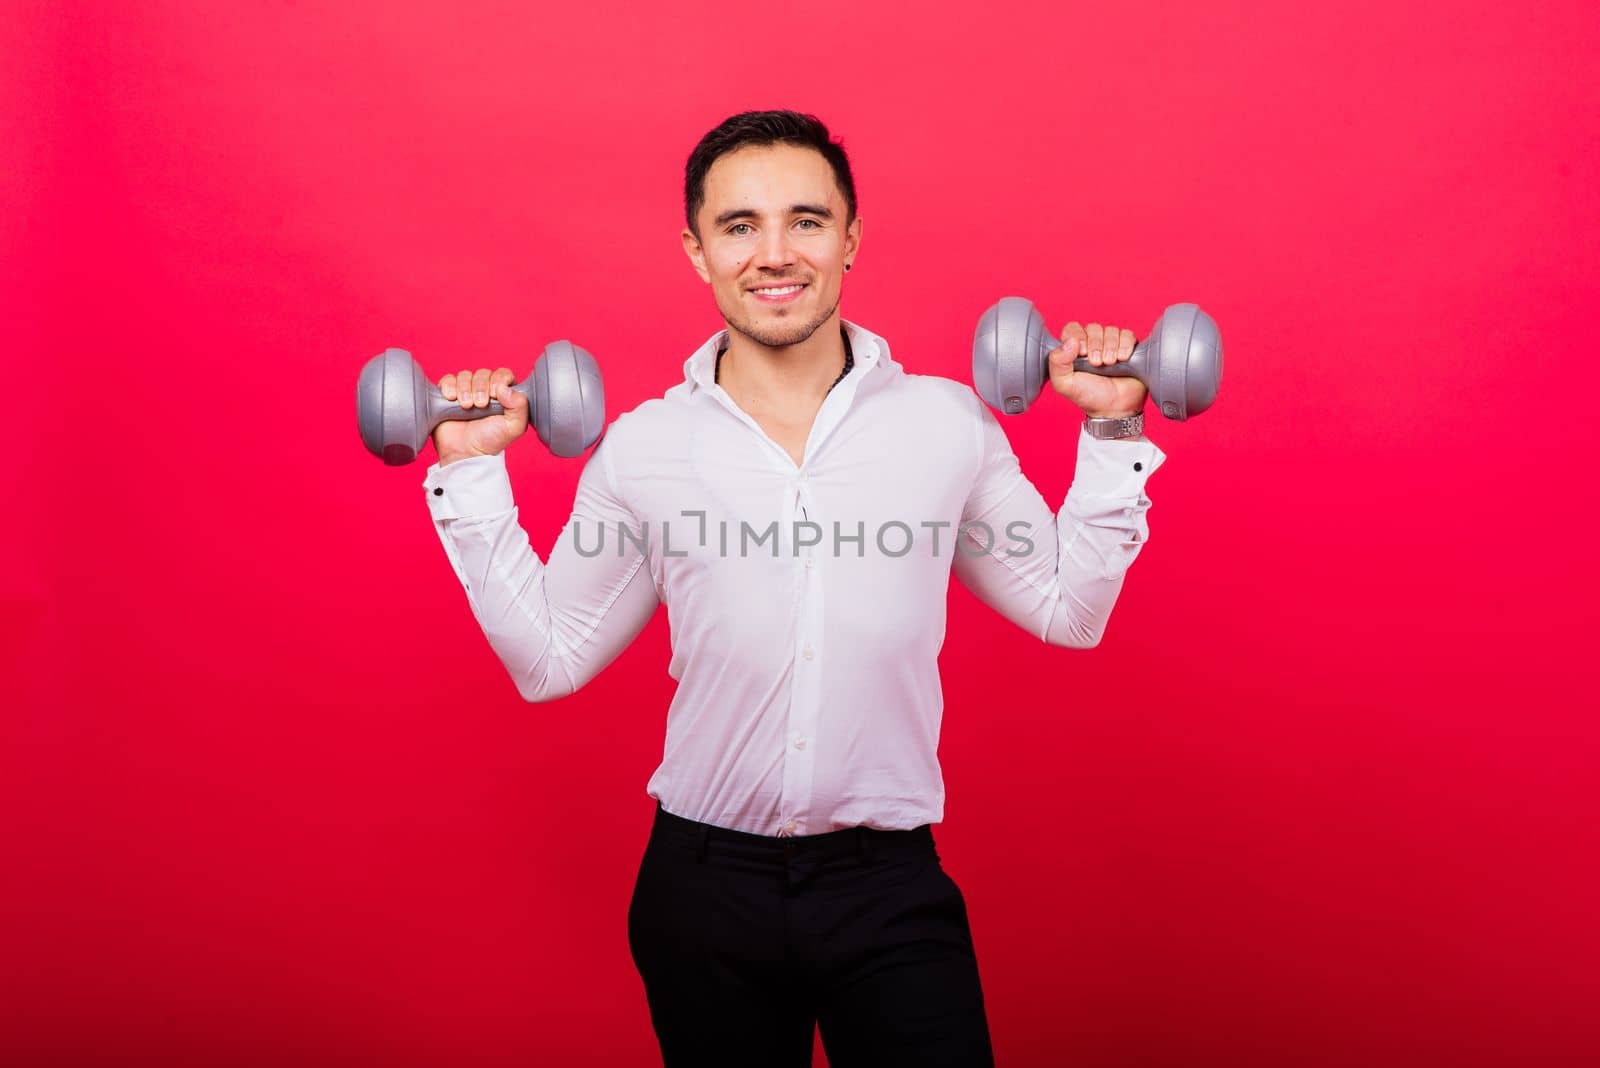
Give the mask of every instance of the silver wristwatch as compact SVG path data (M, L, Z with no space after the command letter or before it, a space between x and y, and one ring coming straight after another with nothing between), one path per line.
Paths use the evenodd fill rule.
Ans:
M1142 411L1128 417L1086 417L1085 424L1088 433L1096 439L1107 440L1136 437L1143 433L1144 425L1144 416Z

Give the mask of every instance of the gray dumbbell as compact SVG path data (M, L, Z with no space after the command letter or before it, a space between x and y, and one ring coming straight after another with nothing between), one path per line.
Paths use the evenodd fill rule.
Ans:
M391 466L412 463L439 422L454 420L472 420L505 413L498 401L481 408L463 409L458 402L446 400L407 350L391 348L367 361L358 376L357 393L358 428L365 447ZM529 397L531 425L540 440L557 456L573 458L597 441L604 426L604 394L602 376L592 355L565 339L550 343L536 362L532 374L512 388Z
M1112 377L1131 376L1143 382L1164 417L1179 421L1204 412L1214 402L1220 385L1224 355L1216 321L1193 303L1169 305L1146 338L1138 342L1128 360L1096 367L1084 356L1075 357L1073 369ZM1048 354L1061 344L1047 330L1042 316L1029 299L1006 296L986 311L978 322L973 349L973 380L978 393L989 405L1006 414L1020 414L1032 403L1048 380Z

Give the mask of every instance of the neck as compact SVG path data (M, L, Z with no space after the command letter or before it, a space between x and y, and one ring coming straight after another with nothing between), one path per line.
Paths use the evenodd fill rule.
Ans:
M784 408L819 404L840 377L846 363L847 344L842 324L836 317L812 333L805 341L790 346L769 347L742 333L730 329L728 345L719 357L716 380L729 393L752 405L767 408Z

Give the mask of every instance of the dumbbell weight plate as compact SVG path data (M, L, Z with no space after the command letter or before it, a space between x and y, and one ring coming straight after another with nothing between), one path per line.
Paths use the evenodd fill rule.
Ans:
M981 397L992 407L1006 414L1019 414L1029 407L1048 378L1047 355L1055 345L1044 344L1050 337L1043 318L1031 300L1009 295L1002 298L981 316L975 333L972 372L974 385Z
M359 434L366 448L390 466L412 463L431 425L424 420L428 411L427 380L408 350L389 348L364 364L358 377L356 395Z
M1150 335L1135 347L1135 357L1144 349L1144 359L1137 368L1134 356L1125 364L1140 374L1163 416L1173 421L1183 421L1208 409L1215 400L1220 386L1223 352L1219 329L1212 317L1193 303L1179 303L1168 307L1152 329ZM1074 361L1074 370L1101 371L1080 358Z
M603 379L594 358L586 351L567 340L559 340L549 344L535 365L532 377L533 430L554 454L561 457L575 457L595 443L604 427L605 409Z

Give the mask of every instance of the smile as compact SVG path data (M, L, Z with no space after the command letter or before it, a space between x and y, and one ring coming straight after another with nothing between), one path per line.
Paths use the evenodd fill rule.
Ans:
M803 284L778 287L754 289L749 291L759 300L768 303L783 303L793 300L807 287Z

